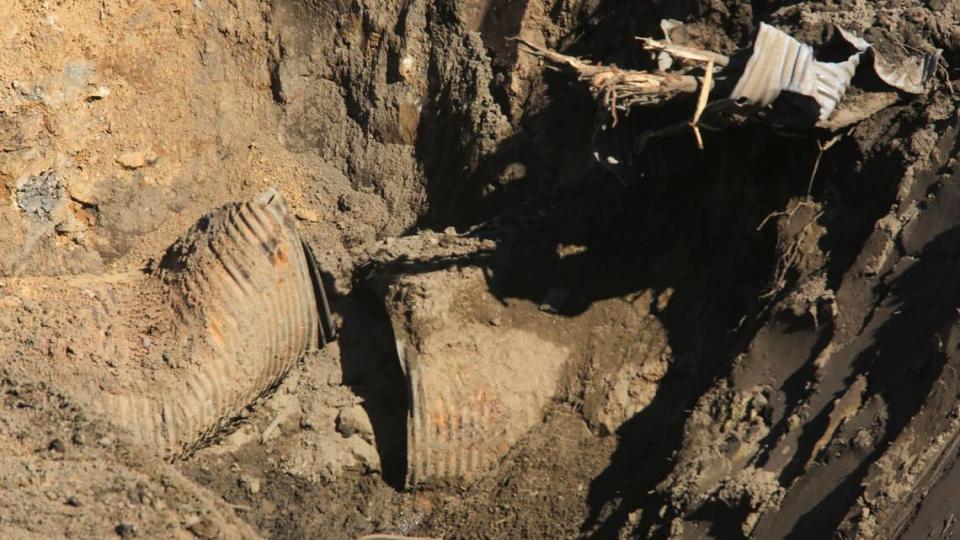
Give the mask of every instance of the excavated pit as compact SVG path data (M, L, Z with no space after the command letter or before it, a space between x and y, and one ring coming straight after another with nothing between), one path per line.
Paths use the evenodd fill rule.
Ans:
M0 332L8 364L0 367L0 451L0 534L6 536L355 537L375 533L425 537L922 538L955 535L954 465L960 436L957 408L958 220L956 99L950 86L960 45L960 1L825 2L746 0L505 2L416 0L91 2L57 3L11 0L0 36L0 196L0 300ZM68 297L38 302L20 289L23 283L80 283L87 276L147 275L142 267L211 210L254 197L275 185L320 271L302 279L303 296L325 288L339 339L319 352L298 345L229 408L230 423L216 421L177 464L160 464L82 392L78 369L110 374L91 393L111 390L114 378L147 392L172 393L135 376L150 363L94 350L82 363L52 335L83 335L83 327L62 331ZM757 122L705 133L701 151L691 131L663 138L634 165L646 176L625 184L594 160L594 138L602 113L585 88L520 51L514 37L609 65L639 68L645 55L635 36L660 37L663 19L678 19L690 44L726 54L749 47L762 21L814 46L826 42L838 24L888 53L943 51L944 65L923 95L898 95L855 77L853 96L890 105L837 135L821 131L780 129ZM682 101L620 117L616 136L601 140L604 150L624 156L647 126L688 121L694 103ZM242 341L272 328L268 311L256 311L255 326L225 345L252 354L260 345ZM104 335L104 341L143 344L137 324L122 319L131 336ZM133 303L162 307L169 297L142 297Z

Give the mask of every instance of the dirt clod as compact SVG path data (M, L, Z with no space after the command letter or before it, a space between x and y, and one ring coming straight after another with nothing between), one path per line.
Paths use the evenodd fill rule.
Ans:
M158 158L156 154L150 150L130 152L122 154L116 158L117 163L127 169L137 169L145 166L155 164Z

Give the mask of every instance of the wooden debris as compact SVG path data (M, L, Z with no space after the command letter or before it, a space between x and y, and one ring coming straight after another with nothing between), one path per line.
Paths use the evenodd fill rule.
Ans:
M612 125L616 125L618 108L627 109L637 104L655 103L664 101L678 94L688 94L697 92L701 87L701 79L692 75L619 69L616 65L609 66L593 64L584 60L552 51L522 39L517 39L525 52L548 61L549 68L571 72L582 82L588 83L591 93L610 111L612 118ZM702 82L707 82L705 77Z
M699 63L706 63L713 62L713 64L720 67L724 67L728 65L730 60L728 56L715 52L677 45L646 37L637 37L636 39L642 43L645 49L656 52L664 52L674 57Z
M708 59L705 77L699 94L695 111L691 124L697 143L699 149L703 151L704 147L702 137L698 125L700 118L708 103L710 91L712 84L714 63L714 59Z

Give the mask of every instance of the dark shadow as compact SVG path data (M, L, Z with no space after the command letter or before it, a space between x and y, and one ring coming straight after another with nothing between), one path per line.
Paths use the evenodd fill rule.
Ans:
M618 430L619 445L607 469L592 482L588 499L592 514L583 527L584 532L599 537L615 535L633 509L651 507L658 497L649 493L672 470L672 454L681 447L686 417L704 391L730 367L730 362L757 326L748 324L737 333L741 314L759 312L762 306L755 300L766 285L774 255L773 235L755 230L766 214L782 207L793 189L805 189L806 174L794 164L810 157L809 148L786 145L763 129L745 128L728 133L723 140L712 140L691 173L653 179L625 188L603 173L597 174L593 184L564 186L561 201L538 207L550 209L534 217L518 218L508 237L500 239L501 256L490 257L490 291L502 298L527 298L561 315L576 317L600 299L622 297L643 289L674 290L670 303L656 316L667 329L675 360L652 403ZM747 172L726 157L743 151L774 154L771 159L753 163L753 170ZM580 254L562 257L557 254L557 245L579 245L587 248ZM653 526L652 520L643 522L640 530ZM612 514L607 506L614 501Z
M497 250L469 262L486 268L491 293L502 299L524 298L562 316L576 317L599 300L622 297L641 290L674 291L669 304L655 314L666 329L674 360L652 403L618 429L618 446L608 467L591 483L588 498L590 513L581 530L596 537L616 536L636 508L656 508L663 502L654 489L671 471L689 412L717 377L722 377L764 321L766 304L756 300L767 284L776 255L776 227L756 228L770 213L782 210L791 198L805 196L818 152L813 132L790 138L762 126L749 125L704 135L706 150L698 152L688 132L666 141L642 181L626 188L594 161L592 142L598 120L596 104L584 89L561 75L545 74L546 85L534 96L544 107L527 111L515 133L485 155L470 111L458 108L444 84L435 62L431 62L428 84L431 101L424 106L415 150L428 178L429 212L417 227L441 229L449 225L498 239ZM344 319L341 341L345 381L366 399L386 468L402 469L405 426L396 411L406 411L403 377L397 361L393 337L380 300L356 292L340 306ZM888 209L904 165L874 158L860 171L844 166L863 157L853 143L842 143L822 158L813 196L840 210L822 217L829 231L821 246L831 253L828 284L836 288L877 221ZM689 17L702 3L688 2L602 2L589 16L588 30L559 45L566 52L628 67L637 50L633 35L659 35L659 19ZM488 13L483 39L498 61L509 67L512 53L498 33L514 27ZM423 272L459 262L439 259L428 264L397 260L389 272ZM787 381L787 408L803 398L802 380L811 374L803 367ZM641 130L649 118L640 113L623 119L627 138L612 143L630 147L630 130ZM684 122L691 111L679 105L649 113ZM637 534L643 535L657 525L654 512L645 512ZM559 246L580 246L573 255L559 255ZM508 99L494 91L498 104L507 112ZM783 2L753 2L766 10ZM441 4L436 17L454 17ZM364 334L366 328L378 328L375 335ZM391 404L377 411L376 403Z
M318 348L322 348L337 337L337 331L332 316L326 290L330 288L333 281L331 276L322 272L316 260L314 253L307 242L301 241L311 280L319 319L318 324Z
M771 428L769 434L759 443L760 451L757 457L758 465L763 466L769 458L769 452L775 447L775 443L789 431L789 417L799 409L813 393L816 389L808 383L815 379L817 369L815 361L831 342L834 337L834 330L832 322L828 327L822 330L818 335L812 350L800 367L785 379L780 389L784 397L783 411L779 414ZM795 471L787 471L791 467L786 467L780 479L782 485L789 485L789 481L795 477ZM804 444L803 438L806 433L805 430L801 436L800 445ZM817 424L816 420L811 424ZM799 463L805 463L805 459Z
M795 524L789 538L827 537L835 530L862 491L861 481L865 478L871 464L884 453L922 406L948 358L937 349L938 336L957 320L956 307L960 301L960 226L938 235L924 247L918 261L893 282L891 300L900 312L890 316L874 333L874 344L862 352L855 361L855 374L867 374L868 388L864 401L875 395L882 395L888 414L883 435L875 444L875 450L866 457L853 473L846 478Z
M369 417L374 431L375 445L380 456L384 481L397 490L404 489L406 469L406 446L407 396L406 382L397 358L394 334L382 302L368 291L360 289L347 296L331 298L334 310L342 316L342 327L338 338L340 349L343 383L364 400L362 405Z
M764 308L757 298L766 286L775 257L775 228L756 230L763 219L806 190L817 151L813 140L783 137L766 127L748 126L704 134L706 151L698 151L689 131L663 142L663 150L650 153L643 180L626 188L594 161L591 143L599 114L591 96L564 76L547 73L544 106L519 119L520 129L464 176L464 157L475 151L462 131L469 123L461 111L445 109L444 89L435 85L438 97L423 113L417 151L431 180L427 188L431 211L419 226L438 229L450 225L497 237L499 249L481 264L487 267L490 292L503 299L523 297L563 316L576 317L598 300L621 297L643 290L674 291L669 304L656 316L666 328L675 359L651 404L617 431L618 446L608 467L591 484L588 497L591 512L581 530L597 537L615 536L636 508L656 507L659 496L652 491L672 469L672 456L681 447L685 422L696 401L717 377L724 375L758 326L756 318ZM634 35L661 35L657 23L664 15L680 16L678 3L603 3L591 20L591 30L570 43L564 53L581 54L629 67ZM619 144L629 148L632 131L641 131L654 114L660 122L686 120L691 108L678 105L622 118L625 136ZM578 254L561 256L557 246L582 246ZM646 512L638 534L653 526L653 512ZM516 163L522 164L517 174L507 174Z

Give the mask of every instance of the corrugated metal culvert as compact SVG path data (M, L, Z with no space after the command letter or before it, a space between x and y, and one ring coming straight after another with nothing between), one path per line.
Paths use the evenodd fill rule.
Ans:
M333 329L318 271L306 245L299 238L291 212L279 194L270 188L251 202L229 205L204 217L168 250L156 266L146 271L110 275L15 279L7 282L6 293L16 301L54 305L56 314L43 322L39 331L54 353L53 366L35 365L39 375L60 381L80 400L86 401L141 442L169 459L187 454L218 431L281 378L302 355L333 338Z
M493 302L481 269L472 268L398 277L389 285L387 311L391 319L400 362L408 382L407 451L406 483L408 487L441 483L471 483L494 467L527 432L542 422L545 409L553 398L569 354L567 348L528 329L503 321L495 326L471 313L468 304L486 297Z

